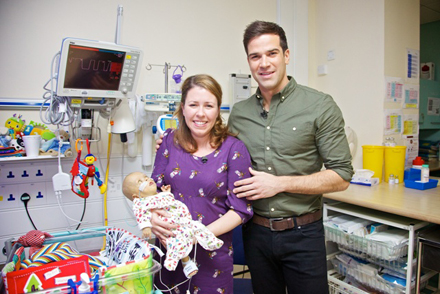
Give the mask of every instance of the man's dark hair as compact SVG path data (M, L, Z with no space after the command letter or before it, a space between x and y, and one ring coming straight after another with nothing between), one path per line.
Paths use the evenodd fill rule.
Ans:
M269 34L278 35L280 39L280 45L284 53L288 49L287 40L284 30L277 24L272 22L260 21L257 20L248 25L244 33L243 40L243 44L247 55L248 53L248 45L250 41L254 38L265 34Z

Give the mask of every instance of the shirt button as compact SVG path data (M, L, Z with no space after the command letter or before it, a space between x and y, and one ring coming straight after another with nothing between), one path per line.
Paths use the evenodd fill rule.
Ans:
M293 127L293 131L296 131L296 127Z
M270 167L268 167L268 170L272 170L272 168Z
M271 208L272 213L275 209L273 208Z
M270 126L267 126L267 129L270 130Z
M270 147L266 147L267 150L270 150Z

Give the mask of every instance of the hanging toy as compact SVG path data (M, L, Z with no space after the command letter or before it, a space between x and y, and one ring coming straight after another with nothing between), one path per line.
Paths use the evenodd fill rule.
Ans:
M73 165L71 170L72 178L72 191L79 196L83 198L89 198L88 183L90 177L93 185L93 181L95 178L97 182L100 189L101 194L105 193L107 186L101 181L99 172L98 168L94 166L94 162L96 161L96 157L90 153L90 144L87 138L86 142L88 153L84 158L84 161L81 161L81 155L83 146L83 142L81 139L77 139L75 145L77 153L77 157ZM80 148L78 148L78 143L80 143Z
M182 67L179 64L175 69L173 73L172 79L172 92L175 93L181 93L182 80L183 72L184 72ZM180 73L176 73L177 69L180 69Z

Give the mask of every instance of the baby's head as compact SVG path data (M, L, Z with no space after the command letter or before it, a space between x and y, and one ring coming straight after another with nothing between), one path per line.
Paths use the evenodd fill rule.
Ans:
M129 199L133 200L134 195L138 197L143 198L157 194L157 186L153 179L150 178L144 174L140 172L133 172L126 176L123 182L122 187L123 194Z

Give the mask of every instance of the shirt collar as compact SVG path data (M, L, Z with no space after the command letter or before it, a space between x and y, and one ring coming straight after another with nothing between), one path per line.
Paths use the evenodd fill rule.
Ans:
M282 102L289 97L292 92L293 92L297 85L297 83L293 77L292 76L288 76L289 82L279 93L275 94L272 98L280 97L279 98L281 102ZM255 95L256 95L256 97L260 102L261 103L263 97L259 88L258 88Z

